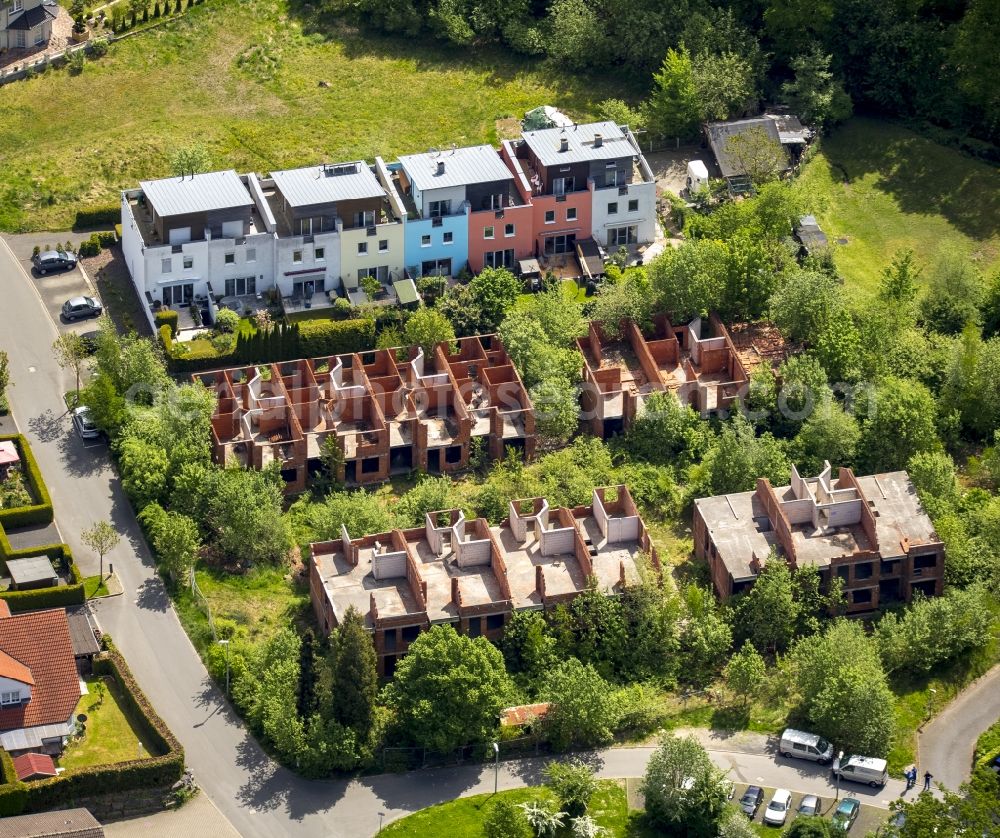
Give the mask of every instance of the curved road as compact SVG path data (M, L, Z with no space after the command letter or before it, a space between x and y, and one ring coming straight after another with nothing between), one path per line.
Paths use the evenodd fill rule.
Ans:
M918 758L920 775L928 769L934 776L936 782L954 791L969 778L976 741L981 734L1000 719L1000 664L969 686L942 710L924 729L919 738Z
M112 520L124 542L108 557L125 587L125 595L100 601L95 608L102 627L113 636L147 695L185 747L187 761L204 791L242 836L359 836L377 831L380 811L386 822L432 804L493 788L493 767L475 765L406 774L324 782L303 780L270 760L227 707L182 628L159 579L140 530L102 445L84 445L73 432L60 395L72 386L72 377L58 367L50 350L58 331L46 312L31 277L0 238L0 278L6 294L0 310L0 333L11 364L13 386L8 393L21 429L30 440L51 493L61 531L86 573L97 572L96 561L79 542L78 533L97 519ZM716 762L742 781L830 795L829 773L810 764L779 760L758 741L717 738L706 732L702 735ZM641 777L651 748L625 748L592 755L603 777ZM508 788L539 781L542 761L531 759L500 763L500 787ZM883 792L858 792L872 803L885 806L902 788L893 780ZM982 706L1000 699L1000 689L968 701L979 720ZM939 779L949 782L949 768L931 769ZM962 716L965 710L948 708L941 717ZM931 742L934 731L930 727L920 743Z

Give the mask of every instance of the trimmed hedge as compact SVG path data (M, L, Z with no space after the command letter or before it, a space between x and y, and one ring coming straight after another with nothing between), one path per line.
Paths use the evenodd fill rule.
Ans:
M121 209L119 205L116 204L87 210L81 210L77 212L74 224L74 228L88 228L100 226L114 225L120 223L121 219Z
M171 785L182 777L184 769L184 754L182 746L153 708L135 680L125 660L108 641L109 650L94 660L94 673L100 675L110 675L122 689L124 710L131 720L163 753L155 756L102 766L93 766L68 771L56 777L27 784L17 781L9 755L3 752L4 785L0 786L0 814L6 816L28 812L38 812L73 804L82 798L142 788L159 788Z
M171 339L176 336L178 329L179 312L168 309L164 309L154 313L154 320L158 331L164 326L169 327Z
M0 441L13 441L21 457L21 467L30 491L37 502L30 506L0 510L0 527L11 528L50 523L53 519L52 503L39 468L27 440L20 434L0 435Z
M375 334L375 325L373 320L364 318L347 320L306 320L299 323L299 346L302 357L314 357L364 351L374 348Z
M45 555L58 566L59 570L70 577L70 583L56 587L17 591L8 591L0 592L0 599L6 601L12 612L18 612L81 604L85 602L85 591L83 578L75 562L70 548L64 544L54 544L15 551L10 549L9 541L4 534L0 542L0 567L6 570L6 562L10 560Z

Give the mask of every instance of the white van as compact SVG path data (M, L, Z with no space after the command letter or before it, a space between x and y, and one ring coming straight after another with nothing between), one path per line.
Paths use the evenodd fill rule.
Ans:
M838 775L841 779L866 784L874 788L884 786L888 779L887 764L885 759L852 755L843 760L835 760L833 767L833 774Z
M828 764L833 759L833 747L828 741L817 735L790 728L784 731L780 739L778 751L782 757L794 757L810 760L823 765Z

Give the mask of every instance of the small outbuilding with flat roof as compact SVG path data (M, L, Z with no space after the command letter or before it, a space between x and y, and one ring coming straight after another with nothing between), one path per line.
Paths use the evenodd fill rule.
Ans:
M45 555L7 561L7 568L11 581L11 590L25 590L52 587L59 585L60 579L51 562Z

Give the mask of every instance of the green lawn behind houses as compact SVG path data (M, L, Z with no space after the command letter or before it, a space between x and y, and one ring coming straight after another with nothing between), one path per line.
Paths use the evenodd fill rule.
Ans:
M310 24L298 16L305 5L284 0L209 0L161 27L114 44L106 57L89 63L78 77L61 70L4 87L0 100L0 229L8 231L67 229L78 210L117 205L117 190L138 185L139 180L170 174L169 162L174 149L194 143L205 145L217 167L264 171L326 161L383 158L452 143L463 145L496 141L496 120L550 102L580 117L593 116L595 101L626 95L618 78L591 79L559 67L488 48L464 54L426 40L386 40L333 23Z
M969 255L985 273L1000 266L1000 170L887 121L856 117L822 141L820 152L806 165L797 183L807 209L813 211L831 242L836 264L851 292L864 300L876 290L881 270L896 250L912 248L921 264L928 264L942 245L953 245Z

